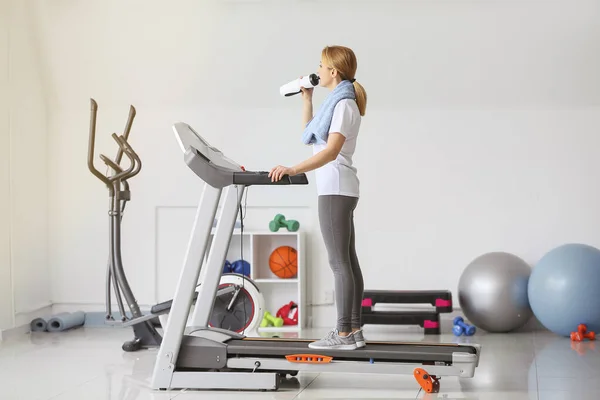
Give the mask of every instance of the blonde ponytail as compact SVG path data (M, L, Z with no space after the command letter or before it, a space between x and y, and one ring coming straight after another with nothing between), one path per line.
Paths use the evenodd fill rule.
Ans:
M363 86L356 81L354 81L353 84L355 89L356 97L356 102L360 112L360 116L364 116L366 112L367 98L367 94Z

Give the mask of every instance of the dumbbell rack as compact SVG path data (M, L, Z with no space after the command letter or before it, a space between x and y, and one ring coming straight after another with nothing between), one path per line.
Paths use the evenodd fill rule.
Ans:
M453 309L452 302L452 295L450 291L398 291L376 290L366 290L363 295L362 308L362 316L361 325L373 324L388 325L418 325L423 328L425 334L440 334L440 313L451 313ZM435 308L431 310L409 310L387 311L375 310L376 303L397 304L429 304Z

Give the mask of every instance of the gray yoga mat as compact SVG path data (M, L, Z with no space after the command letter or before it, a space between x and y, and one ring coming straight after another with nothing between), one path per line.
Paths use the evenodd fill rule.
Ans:
M30 330L33 332L41 332L46 331L47 327L47 321L42 318L36 318L31 321L30 326Z
M48 320L47 327L48 332L57 332L67 330L77 326L82 326L85 321L85 313L82 311L78 311L73 313L60 313L54 316Z

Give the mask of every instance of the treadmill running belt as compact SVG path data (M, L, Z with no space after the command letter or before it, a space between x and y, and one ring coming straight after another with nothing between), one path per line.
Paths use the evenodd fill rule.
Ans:
M307 346L313 341L247 340L231 340L227 342L227 353L229 357L234 356L250 357L254 356L267 357L282 357L293 354L315 354L331 356L338 360L363 360L367 361L371 359L404 362L436 362L452 363L452 353L461 352L472 354L476 354L476 349L471 346L443 346L439 345L388 343L367 342L367 347L354 350L328 350L312 349Z

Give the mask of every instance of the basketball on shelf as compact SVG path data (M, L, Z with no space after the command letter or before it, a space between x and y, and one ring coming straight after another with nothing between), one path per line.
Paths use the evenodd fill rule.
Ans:
M296 277L298 267L297 258L297 250L289 246L280 246L272 252L269 258L269 267L274 274L280 278L285 279Z

